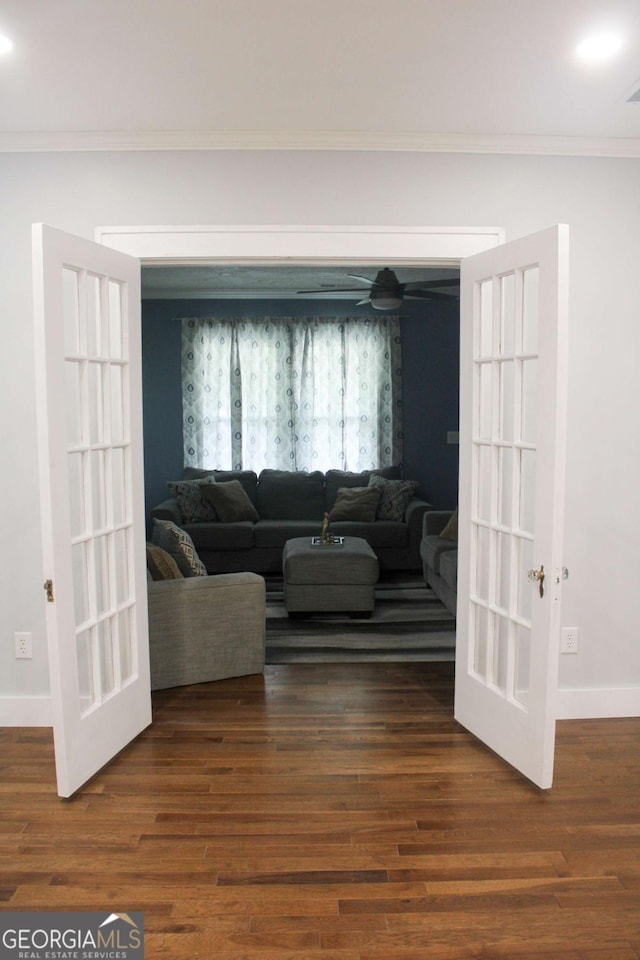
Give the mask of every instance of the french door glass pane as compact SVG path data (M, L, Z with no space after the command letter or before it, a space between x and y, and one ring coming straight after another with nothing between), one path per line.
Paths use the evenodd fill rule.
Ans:
M490 440L492 435L492 403L493 369L490 363L481 364L476 367L478 380L478 397L477 408L478 438L482 440Z
M513 356L515 346L515 274L508 274L500 278L501 291L500 305L501 309L500 340L499 351L501 356Z
M477 547L476 580L476 595L485 602L488 602L489 580L489 569L490 531L487 527L478 526L476 529Z
M103 369L101 363L89 362L88 366L89 420L89 439L91 444L96 444L104 442L104 405L103 382Z
M73 545L71 549L72 557L72 571L75 607L75 620L76 626L86 623L89 619L90 614L89 597L88 568L87 545L84 541Z
M115 443L122 442L125 438L125 424L123 404L124 374L121 366L117 364L110 365L111 429L111 441Z
M492 450L490 446L486 445L478 445L475 447L477 459L477 486L478 494L477 513L478 519L488 523L490 519L492 483Z
M508 619L502 616L496 615L495 620L494 647L493 666L493 675L492 679L494 684L505 696L507 692L508 674L508 665L510 641L510 631L511 627Z
M120 656L120 672L121 682L124 683L134 674L133 652L132 619L132 613L131 608L126 608L119 613L117 618L118 628L118 637Z
M537 354L538 350L539 287L539 269L536 265L523 271L523 315L522 348L523 353Z
M100 279L93 275L87 275L87 355L92 358L98 358L103 354L101 334L102 328Z
M505 447L498 450L498 506L497 515L498 523L502 526L511 527L512 519L513 450L509 447Z
M112 634L112 623L111 619L107 619L100 622L98 626L98 641L100 657L102 695L107 695L115 689L116 683Z
M123 340L122 305L122 285L114 281L110 280L108 284L109 328L109 354L114 359L124 359Z
M520 453L520 504L519 527L522 532L533 533L534 523L536 468L536 450L522 449Z
M512 442L514 438L514 361L505 361L499 365L499 379L500 390L499 413L498 438L507 442Z
M475 616L473 646L473 666L474 672L482 678L486 678L489 622L488 612L486 608L479 605L475 605Z
M86 533L86 519L84 485L84 453L68 453L69 492L70 496L70 515L71 537L76 538Z
M64 336L64 348L66 356L74 356L80 353L79 291L79 276L77 272L68 268L62 268L62 301Z
M517 567L518 577L516 615L527 622L531 621L533 588L528 579L528 570L533 567L533 544L531 540L518 537L516 541L519 560Z
M495 604L508 614L510 604L511 566L511 536L497 532L496 536L496 591Z
M114 525L121 525L127 518L127 514L126 505L128 501L127 490L128 490L127 479L128 473L127 466L126 451L120 447L113 447L111 451L112 479L111 491L112 499L113 521Z
M124 603L131 599L132 589L130 577L128 539L128 529L116 531L113 535L113 543L116 574L116 594L118 606Z
M521 401L522 407L521 438L523 442L535 444L537 437L537 359L530 359L522 361L522 394Z
M91 638L91 630L83 630L76 635L76 652L78 675L79 694L83 702L85 707L92 705L94 701L93 664Z
M76 446L81 444L85 441L84 430L84 423L82 413L82 364L76 361L65 361L66 411L67 437L69 446Z
M490 357L493 352L493 281L489 280L480 284L479 334L477 342L477 351L476 356L483 357Z
M105 452L101 450L91 452L92 501L92 505L93 527L94 531L103 530L107 524L107 510L106 495L105 472Z
M94 541L95 589L96 612L99 617L110 611L111 603L109 569L109 561L108 540L107 536L97 537Z

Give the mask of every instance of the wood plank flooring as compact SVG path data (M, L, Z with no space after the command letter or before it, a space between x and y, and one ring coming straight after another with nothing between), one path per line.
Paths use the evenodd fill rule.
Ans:
M525 960L640 960L640 719L561 722L558 726L555 784L551 792L538 791L452 721L453 665L446 663L368 664L270 665L264 675L155 693L153 725L69 802L56 797L51 731L39 729L0 730L0 910L144 911L147 960Z

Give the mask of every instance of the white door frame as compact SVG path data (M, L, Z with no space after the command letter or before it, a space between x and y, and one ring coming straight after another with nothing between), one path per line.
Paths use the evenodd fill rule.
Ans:
M386 264L458 266L461 259L504 243L504 229L497 227L445 227L256 225L238 226L109 226L96 228L94 240L139 258L144 265L209 262L252 264L257 262L277 264L285 262L322 264L356 260L364 264Z

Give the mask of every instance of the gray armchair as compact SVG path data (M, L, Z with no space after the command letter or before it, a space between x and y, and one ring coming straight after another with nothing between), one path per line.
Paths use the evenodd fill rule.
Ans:
M151 684L153 690L259 673L263 671L265 652L265 583L262 577L253 573L233 573L206 577L193 577L148 582L149 635L150 641Z

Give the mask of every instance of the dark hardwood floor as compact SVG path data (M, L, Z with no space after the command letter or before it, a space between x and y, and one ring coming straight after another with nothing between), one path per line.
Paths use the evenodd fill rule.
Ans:
M289 960L640 960L640 718L558 723L555 784L549 793L537 790L452 721L452 664L366 664L270 666L265 675L155 693L154 724L69 802L56 796L51 731L39 729L0 730L0 910L144 911L147 959Z

